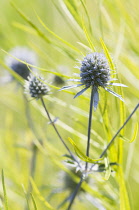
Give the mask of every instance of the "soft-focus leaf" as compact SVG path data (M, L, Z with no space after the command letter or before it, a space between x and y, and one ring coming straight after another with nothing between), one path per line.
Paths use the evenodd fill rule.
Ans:
M69 142L72 144L77 155L80 159L86 162L93 163L97 161L99 161L103 159L104 158L93 159L83 154L79 148L77 146L74 141L70 138L68 138Z
M138 132L138 123L136 123L134 129L133 135L130 140L129 142L131 143L136 140Z
M2 169L2 185L3 189L4 201L5 210L8 210L9 209L8 205L8 201L7 196L5 184L4 172Z
M42 202L47 209L55 210L56 209L52 207L41 194L36 185L32 178L30 178L31 183L35 193L36 193L37 198Z

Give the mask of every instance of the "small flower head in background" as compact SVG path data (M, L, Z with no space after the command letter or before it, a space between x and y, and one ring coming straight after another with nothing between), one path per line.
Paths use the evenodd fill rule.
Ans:
M53 81L54 84L57 85L63 85L65 82L62 77L55 75Z
M31 50L26 47L21 47L19 46L14 48L8 53L11 55L7 55L5 59L5 61L6 65L18 74L24 79L27 80L27 76L28 77L30 73L29 69L27 65L17 60L18 59L23 61L27 63L32 65L36 65L37 63L37 58L35 53ZM35 70L31 67L30 68L31 70Z
M29 79L25 82L25 93L29 94L32 97L38 99L45 95L48 95L50 90L48 86L45 83L44 77L43 79L41 76L37 76L31 75L27 78Z
M54 85L59 86L65 85L66 83L65 78L61 76L64 74L65 75L69 75L70 73L70 71L68 67L64 65L60 65L58 66L57 67L57 71L58 69L57 73L58 71L59 75L54 75L52 79L52 80L54 84Z
M93 105L96 110L99 100L99 95L98 91L100 87L104 88L107 91L111 93L122 100L123 100L121 96L106 87L109 86L113 85L116 86L124 86L125 88L125 85L119 83L115 83L111 82L116 79L115 78L111 78L111 70L109 66L109 64L104 54L103 53L93 52L95 53L88 54L88 55L84 57L83 61L81 61L81 66L79 67L80 71L80 79L71 79L71 81L79 82L80 84L70 86L66 86L61 89L62 90L76 87L83 86L84 86L84 88L76 94L74 98L78 97L79 96L90 87L94 88L93 89L93 93L94 97L93 98L94 102Z

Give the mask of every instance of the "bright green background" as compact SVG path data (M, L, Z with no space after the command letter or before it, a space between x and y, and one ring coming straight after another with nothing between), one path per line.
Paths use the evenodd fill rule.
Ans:
M0 45L3 50L8 51L13 47L22 45L27 46L35 51L38 56L39 63L38 66L48 70L74 77L74 73L80 72L74 68L78 64L76 60L84 58L80 52L84 55L89 52L87 48L82 46L79 42L89 47L83 28L82 23L84 23L92 42L99 53L103 51L99 38L103 39L115 64L118 75L122 83L129 87L122 89L124 94L125 104L125 116L129 115L137 103L139 98L139 25L138 27L139 18L138 14L139 8L138 0L115 0L111 1L107 0L101 1L95 0L91 1L71 0L30 0L14 1L15 5L21 10L50 41L48 43L45 38L40 36L36 32L18 13L15 8L13 8L8 0L0 0L1 11L0 26ZM32 132L28 127L25 111L25 104L22 90L14 80L12 83L5 84L0 86L0 114L1 118L0 123L0 168L4 170L9 209L24 209L26 202L23 187L27 190L31 155L31 145L35 138ZM34 180L42 196L47 199L51 191L55 188L61 188L63 184L62 172L64 167L62 155L66 153L64 148L59 141L51 126L47 124L48 120L42 107L40 101L31 101L27 104L30 105L33 122L41 138L44 142L44 146L39 148L36 166L35 178ZM68 142L67 138L70 137L74 140L81 150L85 153L90 89L84 94L87 98L81 97L73 100L73 94L58 91L52 87L52 93L49 97L45 97L45 102L47 107L51 114L59 118L57 125L61 134L69 146L73 150L72 146ZM120 101L107 93L107 103L105 91L100 89L100 106L94 114L93 128L96 134L92 133L91 158L98 158L104 147L121 125L123 109L120 113ZM122 168L132 210L139 209L139 165L138 161L139 155L138 135L136 139L133 143L123 142L123 151L124 151ZM116 183L118 172L114 172L108 181L104 181L104 174L95 173L90 184L92 195L100 200L107 209L119 209L124 210L124 207L120 206L118 201L125 202L119 191L120 182ZM133 135L138 118L139 113L138 111L125 129L125 138L131 140ZM80 53L63 43L50 33L43 27L37 18L36 13L38 14L47 27L79 50ZM77 198L73 209L97 209L82 196L82 202ZM49 201L54 208L69 194L68 189L64 192L56 195ZM110 161L117 161L119 153L117 149L119 143L116 143L109 154ZM42 202L34 189L33 194L38 210L47 209L43 201ZM0 50L0 73L1 77L5 76L5 69L3 64L6 54ZM54 74L39 71L41 72L49 83L53 84ZM3 209L3 192L1 183L0 189L1 201L1 209ZM99 108L104 108L106 102L106 111L103 117ZM124 141L117 137L116 142ZM77 93L78 88L70 91ZM120 90L115 87L117 93ZM108 201L105 195L109 196ZM30 204L32 210L34 207Z

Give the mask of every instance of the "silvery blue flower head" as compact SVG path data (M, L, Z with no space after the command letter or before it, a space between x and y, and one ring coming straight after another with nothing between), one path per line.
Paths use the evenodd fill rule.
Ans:
M32 97L38 99L45 95L48 95L50 90L48 86L45 83L45 81L43 77L36 75L37 76L31 75L27 78L29 79L25 82L25 93L29 94Z
M99 100L99 95L98 91L100 87L104 88L104 89L122 100L123 100L121 96L106 87L113 85L116 86L121 86L126 87L125 85L118 83L113 83L112 81L116 79L112 78L111 77L111 70L109 66L108 62L104 54L103 53L93 52L95 53L88 54L88 55L84 57L83 61L81 61L81 66L79 67L80 71L80 79L74 79L70 81L75 81L81 83L79 84L78 84L70 86L66 86L61 89L61 90L68 89L75 87L84 86L84 88L76 94L74 98L78 97L79 96L90 87L94 88L93 89L93 105L96 110Z
M23 61L27 63L32 65L36 65L37 63L37 58L35 53L31 50L26 47L21 47L20 46L13 48L9 53L10 55L7 55L5 59L5 61L6 65L18 74L24 79L27 80L27 76L28 77L30 73L29 69L27 65L17 60L18 59ZM30 68L31 70L35 70L31 67ZM11 54L13 56L10 56Z

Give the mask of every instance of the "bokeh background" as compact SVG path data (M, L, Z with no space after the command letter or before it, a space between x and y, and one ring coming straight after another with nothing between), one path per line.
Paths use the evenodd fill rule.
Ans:
M56 89L68 84L66 78L61 76L63 83L59 84L55 82L55 76L52 72L57 72L74 78L74 73L79 73L78 69L74 68L83 57L85 55L90 52L89 44L85 32L86 29L93 44L98 52L104 52L100 40L101 37L106 45L116 67L117 76L120 81L129 87L122 89L123 95L125 102L123 105L113 96L106 94L104 90L100 90L100 104L98 110L94 113L92 133L91 152L91 158L97 158L103 149L122 123L131 112L138 102L139 96L139 25L138 27L139 17L138 13L139 9L138 0L115 0L111 1L107 0L95 0L91 1L79 0L14 0L12 5L9 0L1 0L0 5L1 9L0 22L0 67L0 146L0 169L4 171L5 183L7 194L9 209L25 209L27 204L26 199L30 173L30 164L32 156L32 145L37 144L37 156L35 173L34 178L34 184L39 189L39 193L34 186L32 193L38 210L49 209L44 200L49 202L54 209L70 194L68 188L60 193L54 194L51 199L49 198L52 192L63 187L65 174L69 174L67 167L64 163L66 151L54 132L41 105L40 101L25 101L23 90L16 78L8 83L6 79L10 74L9 70L5 65L6 52L17 46L25 46L33 50L36 54L38 58L38 67L45 69L44 71L38 68L37 71L44 76L48 83L54 86L51 90L52 94L44 98L48 109L54 118L58 117L57 125L61 134L73 152L75 151L66 138L71 137L85 154L90 92L89 89L83 96L73 100L73 96L80 88L74 89L67 93ZM123 173L123 178L127 190L126 194L120 182L118 176L118 170L116 166L111 176L106 182L103 173L96 173L92 174L92 180L89 185L89 189L85 187L94 204L86 198L85 194L81 195L81 198L77 198L73 209L101 209L100 204L106 209L130 209L135 210L139 208L139 164L138 160L139 156L139 150L138 133L133 143L128 142L134 138L137 128L139 113L138 110L135 115L125 128L124 134L115 140L117 142L110 151L109 158L111 162L117 162L119 157L123 156L121 166ZM29 128L26 113L26 109L30 109L31 116L36 130L43 142L43 146L39 145L31 129ZM130 208L125 208L122 204L122 195L127 194L129 196ZM1 182L0 187L0 209L4 209L4 196ZM31 200L30 202L30 210L35 209ZM72 47L62 41L66 40ZM66 209L66 204L60 209ZM49 29L55 33L57 35L52 34ZM120 91L117 87L114 91ZM40 16L42 22L38 20ZM79 50L74 50L73 46ZM23 18L22 11L25 15ZM57 38L56 35L62 39Z

